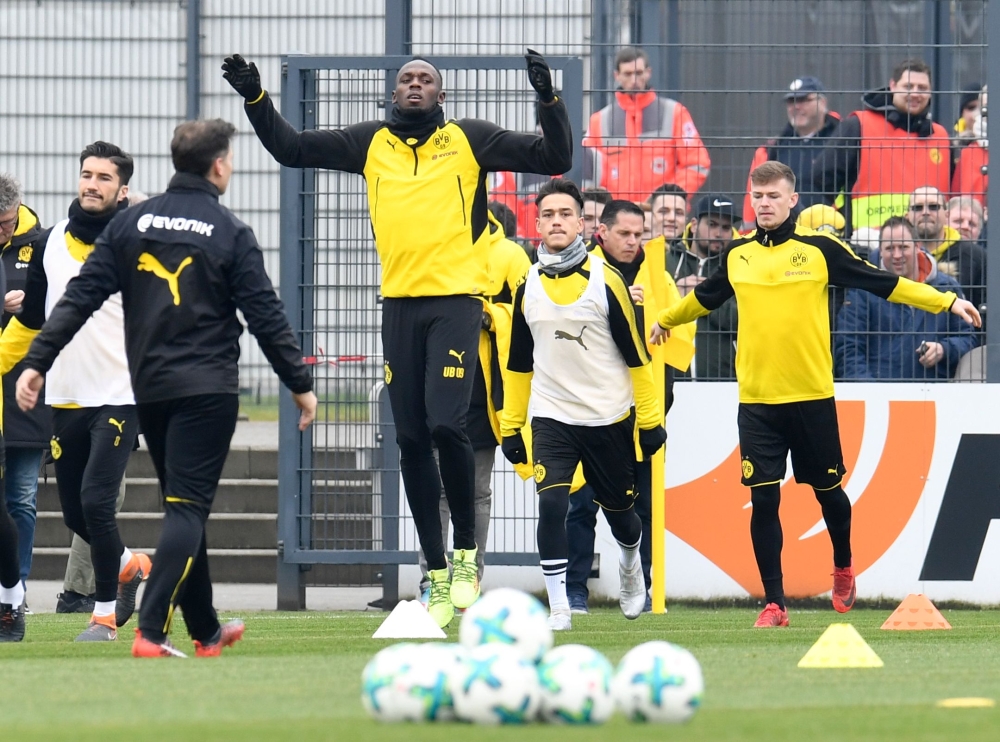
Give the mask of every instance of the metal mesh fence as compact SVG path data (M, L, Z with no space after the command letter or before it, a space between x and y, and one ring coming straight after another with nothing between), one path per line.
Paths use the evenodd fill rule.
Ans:
M260 67L265 88L280 102L283 54L520 56L526 47L583 59L580 144L584 185L599 186L649 207L649 237L661 234L674 243L667 264L686 291L712 267L711 255L740 223L698 218L698 200L708 194L729 199L738 218L752 214L745 197L750 166L762 158L786 160L797 169L803 204L832 203L845 218L846 232L859 253L896 271L916 264L918 277L931 274L927 258L904 259L904 244L879 250L878 221L890 212L912 219L941 287L958 287L980 307L986 304L984 207L989 143L978 92L986 81L986 0L423 0L224 0L128 2L124 0L9 0L0 5L5 65L0 70L0 169L16 173L25 185L25 200L48 226L63 217L75 191L78 151L95 138L117 142L137 157L133 187L153 194L162 190L172 174L166 146L174 125L185 118L192 83L201 117L221 116L238 124L237 175L224 201L255 229L276 285L279 271L279 168L259 144L219 69L222 57L237 50ZM314 435L310 512L338 515L309 521L307 544L319 549L376 548L384 544L379 496L387 468L377 465L380 362L378 270L360 178L319 171L305 190L313 203L304 240L310 260L301 288L309 294L311 327L304 338L323 397L322 424ZM939 316L907 314L836 289L830 293L837 378L982 380L985 370L984 333L968 336ZM840 127L856 111L872 107L900 60L917 57L930 66L930 110L944 136L899 158L890 136L875 137L865 154L885 168L858 183L859 149ZM522 71L489 71L470 66L445 72L448 117L477 116L523 132L534 129L533 99ZM314 126L333 127L384 116L385 72L375 68L319 74L309 100ZM693 376L705 380L733 378L734 325L724 312L699 326ZM240 379L257 420L277 415L277 381L251 337L244 336ZM511 206L519 222L514 234L527 244L535 237L531 196L543 179L498 172L490 177L493 197ZM496 547L533 549L530 504L501 494L518 491L512 474L497 472L495 513L507 512L512 536L498 529ZM614 57L625 46L641 46L657 103L621 94ZM191 76L187 13L197 6L197 73ZM824 149L841 169L825 180L810 172ZM918 352L939 342L944 357L926 371ZM680 183L688 198L650 197L657 186ZM830 126L805 137L825 100ZM936 185L944 194L909 197L921 185ZM404 529L397 548L413 549L412 534ZM413 214L414 229L435 215ZM809 76L822 82L823 90L812 90ZM891 95L880 100L891 114ZM913 114L903 128L920 124Z

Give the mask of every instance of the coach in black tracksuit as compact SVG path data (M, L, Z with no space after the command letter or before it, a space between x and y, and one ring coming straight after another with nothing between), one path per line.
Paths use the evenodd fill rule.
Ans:
M480 299L488 286L487 174L492 171L515 171L554 175L572 168L572 133L565 106L554 94L549 67L541 56L528 50L528 75L540 99L539 122L544 136L515 133L478 119L446 121L441 106L445 99L440 72L426 60L416 59L404 64L397 75L391 114L385 121L368 121L337 130L297 131L278 114L262 86L256 68L238 55L225 59L225 78L246 100L245 111L262 143L279 163L288 167L333 169L363 175L367 181L369 209L376 246L382 263L383 326L382 335L386 378L401 454L400 467L419 539L431 572L447 568L437 512L442 480L453 517L456 564L475 562L473 450L464 428L473 382L482 312ZM455 589L463 571L457 567L450 595L458 607L466 607ZM432 441L440 455L440 477L432 456Z
M218 202L232 174L231 124L216 120L187 122L177 127L170 148L177 171L166 192L118 215L102 233L91 256L66 291L30 348L17 389L18 403L30 407L42 385L41 374L48 370L60 351L108 296L121 290L125 321L126 349L140 421L165 499L165 518L153 570L146 587L133 654L137 656L178 656L166 639L176 605L180 607L199 654L214 654L240 637L220 626L214 610L204 530L237 419L239 339L243 328L235 313L239 308L273 368L304 410L302 427L312 420L315 410L311 376L263 264L263 257L251 230Z

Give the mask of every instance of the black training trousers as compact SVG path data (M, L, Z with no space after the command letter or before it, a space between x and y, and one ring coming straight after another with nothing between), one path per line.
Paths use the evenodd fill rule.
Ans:
M137 436L138 420L135 406L105 406L91 408L53 409L53 435L51 446L60 501L66 525L90 545L95 581L95 601L114 601L117 595L120 561L124 548L117 523L115 506L122 480Z
M0 585L6 588L12 588L16 586L20 578L18 547L18 530L7 509L6 498L0 495ZM0 494L3 492L5 473L5 449L3 435L0 431Z
M214 607L205 536L205 523L209 515L236 425L239 402L236 394L210 394L139 404L139 419L157 474L164 500L165 513L161 535L153 560L154 567L148 581L140 610L139 627L144 638L160 643L168 633L176 607L180 605L191 639L204 642L211 640L220 627Z
M385 375L400 451L400 469L417 533L430 571L447 567L441 533L438 504L442 485L451 511L455 549L475 549L474 477L475 469L473 449L464 429L474 381L483 311L481 300L467 296L392 298L384 299L382 333ZM432 446L438 449L440 467L434 462Z

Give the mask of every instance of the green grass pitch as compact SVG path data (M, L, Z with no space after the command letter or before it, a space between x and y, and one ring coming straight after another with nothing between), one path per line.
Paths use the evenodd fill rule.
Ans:
M763 740L1000 741L1000 709L938 709L934 702L949 697L986 697L1000 701L1000 611L945 611L953 631L897 632L878 630L889 611L857 610L843 617L831 611L791 611L791 629L764 631L750 629L756 613L743 609L712 610L678 607L665 616L646 616L629 623L615 610L574 618L574 631L558 636L558 641L590 644L616 662L632 645L663 638L689 648L700 659L706 678L704 705L689 725L677 727L631 725L618 717L602 728L557 727L473 728L462 725L380 725L367 719L359 700L360 673L367 660L386 643L369 639L385 613L248 613L246 638L218 659L137 660L130 657L131 627L124 629L117 644L75 645L71 641L84 624L85 616L29 615L26 642L0 647L2 729L10 739L141 740L401 740L405 741L467 739L476 742L499 740L617 740ZM846 621L853 624L886 663L881 670L799 670L795 664L830 623ZM185 651L192 647L176 626L174 642ZM447 631L454 641L457 621Z

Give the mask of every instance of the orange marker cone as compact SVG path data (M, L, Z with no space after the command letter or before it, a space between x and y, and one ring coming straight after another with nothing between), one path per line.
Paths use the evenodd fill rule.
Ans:
M924 594L909 594L889 617L881 627L885 630L918 630L951 629L952 627L930 600Z

